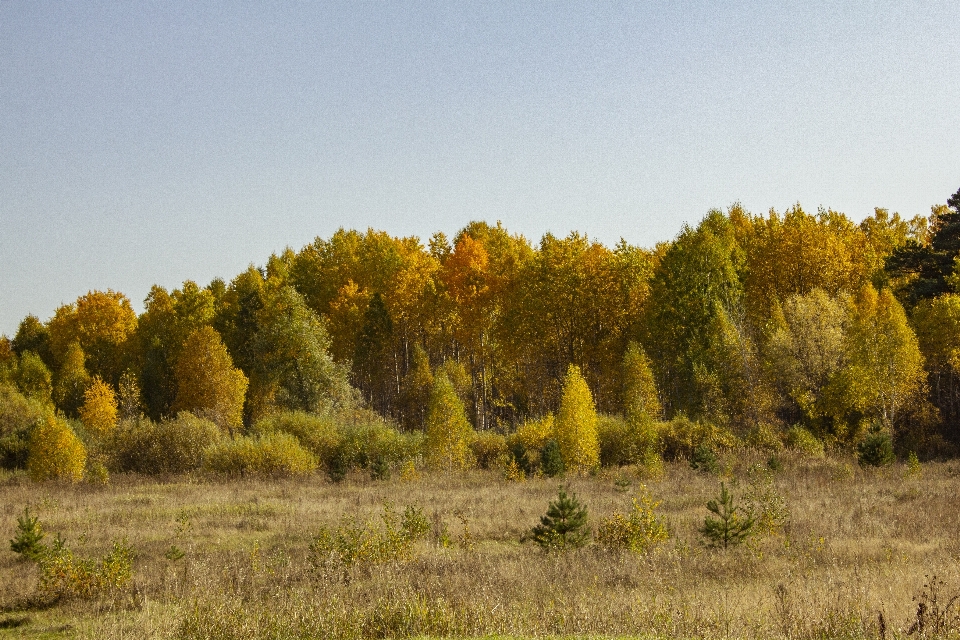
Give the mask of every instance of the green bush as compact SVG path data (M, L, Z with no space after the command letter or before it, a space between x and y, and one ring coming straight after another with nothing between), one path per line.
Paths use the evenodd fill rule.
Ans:
M551 438L546 442L541 451L540 456L540 467L544 474L549 477L554 477L563 474L565 470L565 464L561 452L559 443L554 439Z
M659 432L663 447L663 453L665 458L674 460L684 458L690 460L698 446L705 446L714 451L728 450L735 447L740 443L738 438L729 430L707 422L695 422L681 415L666 423L662 423L659 428Z
M39 517L30 515L29 508L25 508L23 515L17 517L17 531L14 538L10 540L10 549L25 559L35 561L39 560L49 549L42 541L46 535L40 522Z
M155 423L144 417L123 422L119 425L105 445L111 467L116 471L130 471L153 475L183 473L198 469L202 466L205 450L223 439L223 432L216 424L183 411L175 418Z
M49 411L49 407L39 400L26 397L10 384L0 384L0 468L10 469L25 468L27 461L30 431Z
M795 425L788 430L786 436L786 443L792 449L809 457L823 458L825 454L824 443L808 430L801 426Z
M251 434L261 436L277 433L286 433L296 437L300 444L314 455L322 466L328 467L330 462L341 448L344 438L343 431L336 417L331 414L318 415L299 411L290 411L273 414L258 421L251 429Z
M706 538L708 546L727 548L741 543L751 534L755 521L753 515L749 514L745 517L738 514L739 507L735 506L732 494L726 489L725 484L721 482L721 491L717 499L708 501L707 509L717 517L706 517L699 532Z
M509 464L510 456L506 438L502 435L492 431L482 431L477 433L470 445L474 457L479 468L484 469L503 467Z
M718 458L712 449L706 443L700 443L694 450L689 463L692 469L706 473L718 473L720 467Z
M205 451L204 460L204 468L209 471L230 475L248 475L271 476L303 475L315 471L318 465L316 457L302 446L294 436L286 433L274 433L256 437L244 436L214 444Z

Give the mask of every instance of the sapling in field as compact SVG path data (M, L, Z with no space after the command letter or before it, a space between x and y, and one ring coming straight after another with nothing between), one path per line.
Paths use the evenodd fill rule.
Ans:
M22 516L17 517L17 532L14 538L10 540L10 549L26 560L37 560L47 551L47 547L42 541L45 536L39 517L30 515L29 507L26 507Z
M734 506L733 497L726 488L724 483L721 483L721 491L717 499L708 501L707 509L718 517L706 517L700 532L707 540L707 544L710 546L727 548L742 543L751 533L755 520L752 515L742 516L737 513L738 507Z
M540 524L534 527L527 536L535 542L543 549L547 551L564 551L568 549L583 547L589 540L590 531L587 525L587 509L578 499L576 494L568 495L563 487L560 487L556 501L550 501L546 514L540 518Z

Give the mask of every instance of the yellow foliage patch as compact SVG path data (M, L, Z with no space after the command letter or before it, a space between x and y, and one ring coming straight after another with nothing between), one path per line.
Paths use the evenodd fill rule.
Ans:
M111 386L104 382L97 376L84 394L84 403L80 410L80 418L87 430L98 437L106 436L114 430L117 424L118 416L118 406L115 394Z
M34 429L30 438L27 466L31 478L37 481L60 479L77 482L82 479L87 456L85 447L65 421L49 413Z

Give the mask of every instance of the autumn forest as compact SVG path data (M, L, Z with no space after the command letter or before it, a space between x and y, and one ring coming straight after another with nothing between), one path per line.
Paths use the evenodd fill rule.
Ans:
M25 468L39 432L69 439L71 430L90 452L86 474L100 447L102 471L163 469L163 464L132 460L144 441L133 434L192 419L213 424L226 439L266 438L269 432L293 434L326 470L410 464L506 465L529 471L549 438L565 439L551 421L561 419L565 394L584 392L584 406L596 413L598 440L582 465L639 464L661 457L689 456L699 444L721 449L739 445L853 451L869 438L888 440L897 456L952 457L960 440L960 190L926 217L904 219L881 208L858 224L832 210L750 214L737 205L708 213L696 227L685 227L675 239L648 249L621 242L609 248L575 232L563 238L547 234L537 243L486 222L472 222L451 239L438 232L425 243L416 237L397 238L380 231L340 230L331 237L269 258L266 265L202 286L189 280L173 292L155 285L138 316L120 291L90 291L48 318L25 317L14 337L0 339L0 455L5 468ZM323 420L363 431L345 454L344 436L331 445L304 434L303 420ZM101 444L124 430L134 442ZM563 453L573 463L577 446L565 443Z

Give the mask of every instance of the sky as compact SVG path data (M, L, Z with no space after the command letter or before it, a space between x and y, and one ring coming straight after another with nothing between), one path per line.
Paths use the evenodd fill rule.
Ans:
M151 286L227 279L289 246L295 249L343 228L378 228L399 236L453 235L470 220L498 221L535 242L547 231L561 236L575 230L611 246L620 239L646 247L675 237L685 223L694 225L710 210L739 202L756 214L800 204L809 211L828 206L858 221L881 206L911 217L944 202L960 185L960 2L897 1L477 2L163 2L125 3L0 1L0 332L12 336L27 313L44 319L91 289L123 291L139 312Z

